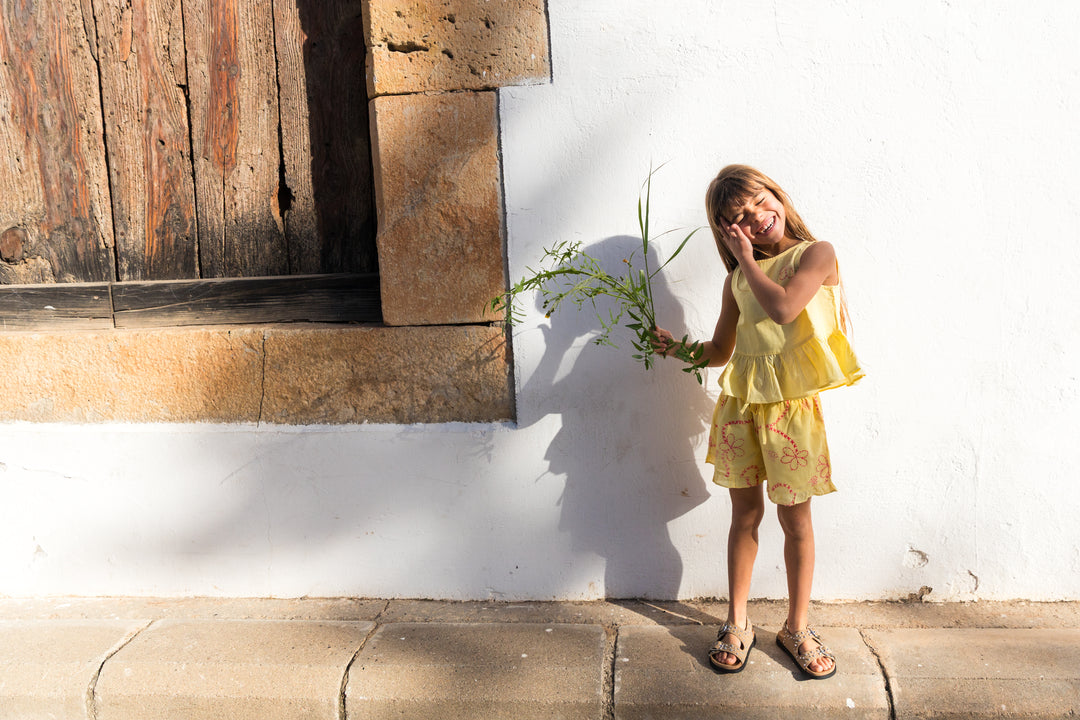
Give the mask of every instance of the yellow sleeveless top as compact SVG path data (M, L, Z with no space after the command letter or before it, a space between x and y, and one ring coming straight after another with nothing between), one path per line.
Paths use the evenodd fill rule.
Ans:
M772 403L812 396L821 391L858 382L864 374L846 336L841 331L837 286L822 286L794 321L783 326L771 320L755 297L741 269L736 268L732 276L732 290L740 312L733 356L722 372L719 382L725 394L753 404ZM802 255L811 243L802 242L776 256L756 262L769 278L781 285L786 285L797 269Z

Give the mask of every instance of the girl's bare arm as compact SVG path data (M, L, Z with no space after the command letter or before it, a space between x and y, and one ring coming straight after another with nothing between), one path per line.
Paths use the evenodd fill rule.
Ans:
M751 246L740 226L734 225L729 228L738 235L729 246L736 245L742 252L736 253L740 266L755 297L772 320L780 325L790 323L798 316L823 284L835 284L838 280L835 250L831 244L821 241L813 243L802 255L798 269L787 285L781 285L768 278L752 258L752 249L747 256L746 250Z
M725 280L723 289L721 314L716 325L712 339L702 343L704 358L708 359L708 366L725 365L733 353L735 342L735 331L739 316L739 311L731 287L731 274ZM654 351L667 357L679 343L670 332L661 328L656 328L657 341L654 345Z

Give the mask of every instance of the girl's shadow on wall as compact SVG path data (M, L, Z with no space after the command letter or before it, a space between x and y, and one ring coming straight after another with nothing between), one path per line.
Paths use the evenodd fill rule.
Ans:
M589 587L609 598L677 599L682 581L683 564L667 525L709 498L695 442L707 431L713 404L693 377L679 370L686 366L678 360L657 358L657 367L648 371L632 357L631 330L616 331L612 337L620 349L597 346L591 342L601 328L595 311L587 304L578 313L572 305L565 305L552 316L550 326L543 326L545 353L519 393L519 419L524 427L549 414L561 416L562 424L546 451L550 474L566 477L561 500L560 530L571 534L575 551L593 552L605 559L604 588ZM625 273L623 261L636 249L635 264L641 266L641 239L615 235L583 249L613 275ZM652 281L659 323L681 336L684 323L681 309L661 276ZM573 366L565 370L567 354L574 350ZM596 310L606 316L609 306L598 303ZM659 265L650 249L650 267Z

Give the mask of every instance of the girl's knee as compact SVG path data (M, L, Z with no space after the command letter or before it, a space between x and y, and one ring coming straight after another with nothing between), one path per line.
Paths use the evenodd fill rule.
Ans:
M778 519L784 532L787 537L797 538L812 537L813 533L812 519L810 509L810 501L793 506L777 506Z
M763 492L759 487L731 491L732 509L732 526L748 529L756 529L763 520L765 512L765 504Z

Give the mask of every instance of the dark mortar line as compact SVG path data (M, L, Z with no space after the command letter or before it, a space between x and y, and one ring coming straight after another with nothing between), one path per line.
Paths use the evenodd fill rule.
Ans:
M126 636L111 650L104 657L91 678L86 694L86 708L88 720L97 720L97 686L105 666L113 657L126 647L145 631L155 624L156 620L150 620L143 626Z
M497 163L497 182L500 206L500 224L504 286L508 289L513 283L510 275L509 252L509 232L507 219L506 190L504 167L504 153L502 133L501 102L499 90L495 90L495 124ZM515 360L509 316L511 308L505 309L506 319L503 324L507 355L509 395L511 402L511 417L517 422L517 379L515 373ZM499 324L495 322L488 325Z
M267 355L266 348L268 330L264 330L261 335L261 343L260 347L261 361L259 407L256 419L256 428L261 427L264 421L263 417L266 394Z
M892 685L889 674L878 651L871 642L869 637L864 629L859 628L859 633L862 640L874 658L883 679L886 697L888 702L889 716L890 720L897 720L897 716Z
M548 77L548 84L554 84L554 64L552 48L551 11L550 13L550 0L544 0L544 14L547 32L547 53L549 70Z

